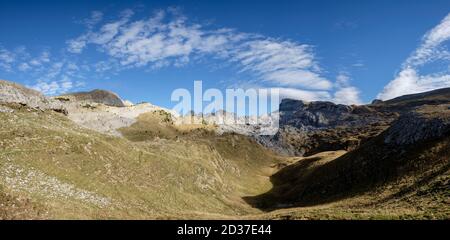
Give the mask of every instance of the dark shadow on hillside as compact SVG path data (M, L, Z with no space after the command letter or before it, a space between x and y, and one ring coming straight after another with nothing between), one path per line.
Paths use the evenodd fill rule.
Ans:
M426 186L424 185L429 185L435 180L439 177L446 174L450 171L450 164L447 164L437 169L437 170L430 173L420 179L410 186L404 188L399 191L372 204L372 205L381 204L397 199L407 196L409 194L419 191L421 187ZM439 187L440 186L432 186L426 190L431 191L437 191ZM448 192L450 189L447 182L447 186L442 186L445 187Z
M307 159L286 167L280 170L270 178L274 188L262 195L242 197L246 202L256 208L267 211L291 207L304 207L327 203L351 197L375 190L379 187L385 185L408 175L413 176L417 172L418 174L448 163L450 154L450 137L442 139L405 147L390 146L383 143L383 133L359 148L336 159L316 167L310 167L314 162L319 160L315 158ZM445 147L440 147L433 151L428 151L444 141ZM416 178L418 186L426 182L421 182ZM426 177L423 181L427 181Z

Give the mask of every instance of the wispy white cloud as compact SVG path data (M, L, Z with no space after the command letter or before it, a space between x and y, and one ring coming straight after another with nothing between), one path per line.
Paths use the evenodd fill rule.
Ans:
M339 88L334 94L334 98L332 100L333 102L341 104L361 104L360 93L359 89L355 88L357 87L348 86L348 87Z
M15 57L13 53L5 49L0 49L0 61L7 63L11 63L15 61Z
M34 66L39 66L43 64L51 62L50 61L50 52L47 51L43 51L39 56L30 60L28 64Z
M351 65L354 67L363 67L366 65L362 62L357 62Z
M448 14L438 25L425 34L420 45L403 64L402 68L395 78L395 79L390 82L377 97L384 100L394 98L402 95L416 93L446 87L450 87L450 72L448 68L448 64L450 59L450 54L445 45L450 39L450 14ZM420 68L433 63L439 60L445 61L447 68L438 73L423 75L420 74Z
M88 45L93 44L98 45L109 55L120 60L121 64L125 66L177 65L181 66L189 62L193 56L208 54L234 62L238 63L243 71L254 73L265 80L288 86L300 85L310 88L326 89L331 87L332 83L320 76L320 72L311 46L292 42L273 39L253 34L240 33L230 29L208 29L198 24L189 23L185 17L177 14L173 15L170 11L159 11L149 18L130 22L130 13L116 21L107 23L101 26L95 31L90 31L68 42L70 52L79 53Z
M11 72L13 62L15 62L16 58L14 53L5 49L0 47L0 69L2 69L9 72L10 70Z
M415 69L411 67L409 67L402 70L394 80L390 82L378 96L378 98L383 99L391 99L401 95L417 93L428 91L445 87L450 87L450 74L446 73L441 73L425 75L419 75Z
M238 64L242 72L246 71L254 74L262 80L284 86L299 86L314 89L331 89L332 83L322 77L311 46L288 41L277 40L254 34L241 33L228 29L206 29L201 25L188 23L185 17L178 15L167 16L171 12L159 11L149 18L130 22L129 14L116 21L104 24L96 31L90 31L68 42L70 52L79 53L89 44L99 45L109 55L120 60L122 66L149 66L153 68L170 65L175 66L182 66L190 62L192 56L210 54Z
M344 71L340 71L336 77L336 81L335 83L336 87L340 88L348 86L350 83L350 78L349 73Z
M435 60L444 56L448 57L448 51L444 49L439 47L441 44L449 40L450 40L450 13L441 21L442 22L426 33L422 40L422 42L418 49L409 57L405 63L405 68L412 66L419 66L428 62Z
M3 67L4 71L6 67L8 71L20 70L18 71L28 71L35 70L40 67L50 62L51 61L50 56L50 52L46 50L40 52L40 54L34 57L32 57L25 47L21 46L13 50L8 50L0 47L0 67Z
M80 35L67 41L68 56L55 57L48 50L35 55L28 54L25 48L12 52L0 49L0 68L20 71L38 79L31 86L36 89L52 95L72 90L81 84L85 75L97 74L105 78L122 70L139 67L153 70L169 66L182 67L195 62L205 63L205 60L213 59L236 67L239 76L243 75L264 88L275 88L280 90L281 96L309 101L318 100L335 101L341 103L359 103L359 90L351 86L348 75L339 75L335 82L325 77L315 54L315 50L313 46L286 39L278 39L257 34L247 33L225 28L213 28L209 25L203 25L191 22L176 9L169 9L155 12L150 17L142 18L133 17L134 12L130 10L122 11L116 19L105 21L101 12L92 12L90 17L80 22L86 26L86 31ZM94 62L73 61L70 59L79 59L78 54L94 49L104 54L104 58ZM92 45L93 49L86 49Z
M57 80L49 81L39 81L35 84L30 86L27 86L31 88L41 92L47 95L55 95L63 93L65 93L71 90L75 87L79 87L84 85L84 83L82 82L72 80L69 76L66 75L62 75L61 79Z
M62 86L63 85L55 81L50 81L52 82L39 82L36 84L32 86L28 86L30 87L33 89L34 89L48 95L53 95L64 91L69 89L71 88L66 88Z
M19 63L18 69L21 71L25 72L31 69L31 66L27 63L21 63L20 65Z
M206 56L223 61L238 67L240 73L247 73L262 84L272 87L283 89L291 95L295 92L306 100L325 99L333 99L330 93L326 96L321 92L331 92L335 90L334 83L324 77L315 56L314 49L311 45L303 44L288 40L276 39L256 34L239 32L235 30L223 28L215 29L191 22L177 11L169 10L158 11L148 18L138 19L132 19L132 11L122 14L117 20L100 24L96 27L88 28L84 34L68 41L68 51L74 53L81 53L90 45L94 45L108 56L108 58L95 64L96 71L101 72L139 67L147 67L151 70L169 66L181 67ZM112 65L111 59L117 60ZM312 94L307 94L308 90Z
M99 11L93 11L92 10L91 15L88 19L86 19L82 22L90 29L91 29L103 19L103 13Z
M39 74L35 84L28 86L34 89L42 92L47 95L53 95L65 93L75 88L83 86L85 84L83 80L85 75L87 74L83 69L83 67L78 66L78 64L68 60L64 60L58 61L52 63L46 67L45 71Z
M333 102L343 104L360 104L363 102L360 98L360 92L358 88L351 86L350 82L351 80L350 76L348 72L341 71L337 76L336 78L334 95L332 99Z
M85 20L88 30L86 33L74 39L67 40L68 47L68 51L72 53L81 53L88 44L92 43L102 45L100 44L105 44L113 39L119 32L119 28L128 22L130 18L133 14L133 11L129 10L125 10L119 15L121 16L119 20L105 24L97 31L93 31L93 28L102 20L103 14L100 12L93 12L91 18Z
M67 40L68 48L67 50L72 53L81 53L84 48L85 48L87 44L86 39L87 38L83 35L75 39Z
M297 100L312 101L330 101L332 98L329 92L325 91L317 91L303 90L295 88L271 88L279 91L280 98L288 98Z
M25 79L26 82L35 82L28 86L43 92L43 93L52 95L66 92L74 88L79 87L83 84L82 80L87 71L83 68L79 67L77 63L63 57L56 58L52 56L49 50L45 50L37 51L37 54L31 54L29 50L22 46L12 50L8 50L0 47L0 73L1 70L16 74L18 78Z
M326 79L320 76L320 71L313 52L311 46L299 44L288 41L277 41L273 39L267 38L248 41L243 43L238 49L234 49L234 55L232 59L239 62L242 67L242 70L257 73L261 79L284 86L291 86L302 87L312 89L319 89L326 90L332 88L332 83Z

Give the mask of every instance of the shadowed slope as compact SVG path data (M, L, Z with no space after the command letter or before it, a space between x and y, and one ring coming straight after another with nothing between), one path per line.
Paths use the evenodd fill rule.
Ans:
M413 114L405 116L397 121L386 131L363 145L359 148L331 161L311 167L310 165L323 160L315 158L305 158L292 165L282 169L270 178L274 186L272 190L264 194L245 198L251 205L267 210L271 210L288 206L311 206L339 200L367 193L375 193L379 187L383 188L387 186L396 186L398 192L390 198L399 198L406 193L417 190L437 178L442 177L448 180L450 164L450 110L447 105L438 107L423 107ZM436 197L448 195L448 190L436 193Z

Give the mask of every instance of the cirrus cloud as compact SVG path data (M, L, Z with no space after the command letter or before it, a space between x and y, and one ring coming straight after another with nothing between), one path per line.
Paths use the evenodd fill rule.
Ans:
M106 70L110 71L113 66L116 70L143 67L154 69L170 66L179 67L184 66L197 60L210 58L218 59L238 67L238 73L250 74L260 84L270 87L284 89L290 93L297 92L304 100L327 99L333 100L333 91L338 91L343 89L336 89L334 83L325 77L316 59L313 46L289 40L277 39L257 34L241 32L233 29L221 28L214 28L191 22L177 11L169 9L156 12L149 17L132 19L133 12L128 10L128 14L122 14L117 20L101 23L96 27L89 27L85 33L68 41L68 51L75 54L80 54L92 45L97 49L106 54L108 59L114 59L114 65L105 65L106 59L97 63L97 71ZM353 97L350 102L355 104L359 91L353 87L348 87L345 92L338 93L338 101L345 101L343 94L351 92ZM315 97L317 92L327 92L327 96L319 93L320 97ZM306 94L309 90L312 94Z
M448 66L450 58L450 54L445 44L450 40L450 14L448 14L439 24L425 34L423 37L420 45L403 64L402 68L392 81L385 86L381 93L378 94L377 98L384 100L391 99L402 95L423 92L441 88L450 87L450 73ZM438 61L444 61L446 68L442 71L436 73L426 74L420 74L421 69Z

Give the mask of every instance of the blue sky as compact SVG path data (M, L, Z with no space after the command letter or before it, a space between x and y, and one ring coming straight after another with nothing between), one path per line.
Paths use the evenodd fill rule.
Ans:
M204 88L250 87L263 88L278 88L285 97L309 100L326 100L341 103L367 103L377 97L387 99L400 95L450 86L448 42L450 38L450 1L382 1L222 1L19 1L0 1L0 78L18 82L51 95L97 88L108 89L133 102L147 101L165 107L171 107L175 104L170 101L171 92L177 88L193 89L193 81L202 79Z

